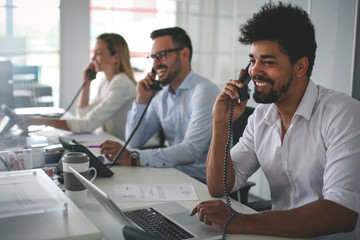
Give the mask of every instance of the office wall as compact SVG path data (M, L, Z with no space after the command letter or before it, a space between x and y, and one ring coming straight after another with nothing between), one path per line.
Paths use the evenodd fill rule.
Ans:
M356 28L355 43L357 43L354 48L355 48L354 52L355 52L354 60L353 75L353 81L352 83L353 87L352 92L352 96L356 99L360 101L360 44L359 46L360 38L360 5L358 0L356 10L357 11L356 18Z
M349 0L345 1L337 0L317 0L315 1L311 1L310 10L311 17L316 29L316 37L318 44L317 55L316 57L314 71L312 77L315 83L323 85L351 95L352 83L353 58L355 53L354 49L355 37L356 0Z
M61 0L60 3L60 79L60 107L66 108L68 106L83 82L83 71L89 63L90 39L90 27L89 4L89 0ZM77 102L74 105L71 109L72 114L73 113Z
M203 75L209 78L222 87L229 78L235 78L242 67L246 66L250 46L242 46L237 40L239 33L239 26L244 22L267 1L261 0L228 0L222 1L216 0L178 1L178 24L187 30L192 38L194 49L193 68ZM343 1L339 0L291 0L283 2L293 3L307 10L315 26L318 46L312 78L315 83L346 93L351 95L351 88L354 50L356 0ZM256 106L255 102L250 102L251 106Z

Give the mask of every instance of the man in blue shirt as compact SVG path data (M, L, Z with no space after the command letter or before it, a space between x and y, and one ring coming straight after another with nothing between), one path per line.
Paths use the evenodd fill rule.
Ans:
M212 108L219 91L215 84L193 72L191 68L192 47L190 38L184 30L178 27L161 29L151 32L151 37L154 41L151 54L148 58L153 60L153 66L160 83L164 86L163 90L157 91L140 125L129 144L131 150L125 150L118 160L117 164L124 165L159 167L174 167L203 182L206 181L205 163L212 133ZM155 73L148 73L146 77L137 84L137 96L132 108L128 114L126 129L126 139L131 134L153 93L152 86ZM162 128L169 147L161 148L141 150L134 150L146 144L145 143ZM102 144L101 152L111 159L117 154L121 147L119 143L108 140Z

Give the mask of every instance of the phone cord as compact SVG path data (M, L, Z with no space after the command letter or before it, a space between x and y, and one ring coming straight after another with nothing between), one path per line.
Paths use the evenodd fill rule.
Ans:
M85 81L79 89L77 93L75 95L71 102L62 114L61 114L57 117L60 118L66 114L70 109L74 103L81 91L83 89L87 82Z
M222 240L226 240L227 229L232 219L236 216L233 211L231 207L231 205L227 184L227 167L229 156L229 151L230 149L233 136L232 126L233 110L233 104L235 100L230 102L229 112L228 131L228 136L227 143L225 148L224 167L223 182L224 186L224 190L227 208L230 215L226 221L224 225L223 230Z
M136 125L128 138L113 160L111 165L108 167L110 168L115 165L118 159L119 159L123 152L124 151L131 140L133 136L137 130L140 125L141 122L144 117L151 102L156 93L157 92L153 91L151 96L149 100Z

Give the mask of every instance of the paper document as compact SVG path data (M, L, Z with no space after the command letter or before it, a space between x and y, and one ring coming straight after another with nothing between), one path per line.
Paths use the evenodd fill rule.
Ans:
M119 201L174 201L195 200L199 200L197 195L192 184L118 184L114 186L115 199Z

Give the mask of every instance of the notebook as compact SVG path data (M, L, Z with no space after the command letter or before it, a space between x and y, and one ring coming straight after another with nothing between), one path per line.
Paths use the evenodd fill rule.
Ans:
M214 225L210 226L199 221L197 216L189 216L190 211L179 204L175 202L170 202L158 204L147 207L141 206L143 207L122 210L116 205L108 195L95 185L80 174L75 169L69 168L79 180L93 195L108 212L123 225L132 226L145 231L148 231L141 227L141 223L137 223L130 219L132 215L136 215L142 212L148 213L148 215L155 215L162 214L161 218L166 222L167 222L171 225L176 225L185 232L183 237L173 239L221 239L222 231L220 227ZM171 239L170 236L163 236L164 239ZM161 228L164 228L165 222L161 223ZM139 219L145 220L144 215ZM159 228L160 224L153 224L156 226Z

